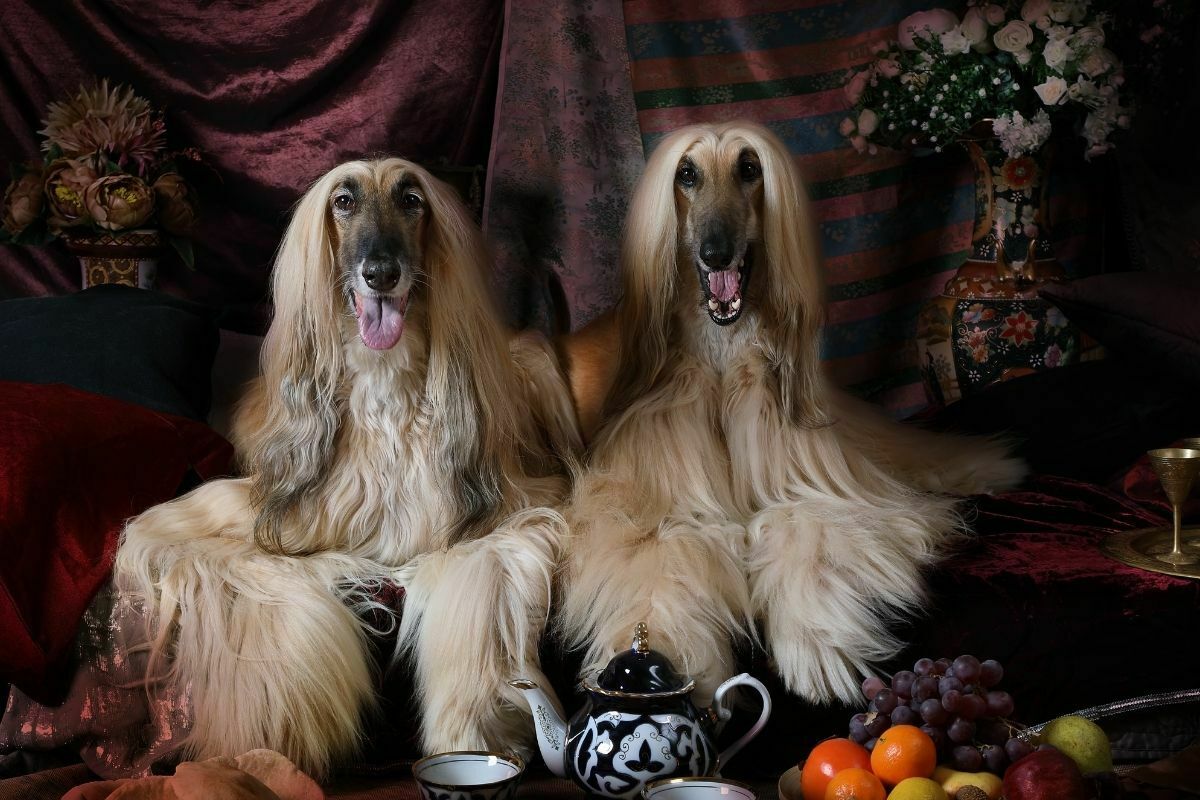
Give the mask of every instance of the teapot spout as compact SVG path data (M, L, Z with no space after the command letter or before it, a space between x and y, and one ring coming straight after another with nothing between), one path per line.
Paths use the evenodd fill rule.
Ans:
M539 747L543 760L552 773L559 777L566 777L565 760L565 744L567 737L567 725L558 712L546 691L533 681L519 679L509 681L509 685L521 691L534 718L535 730Z

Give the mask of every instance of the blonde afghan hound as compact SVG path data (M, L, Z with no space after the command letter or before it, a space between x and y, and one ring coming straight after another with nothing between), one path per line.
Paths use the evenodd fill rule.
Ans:
M263 345L260 376L239 410L233 433L248 477L212 482L173 502L150 509L128 524L116 559L116 585L144 603L151 625L151 679L190 696L193 724L183 752L196 759L273 747L318 776L354 752L374 696L368 629L360 614L374 585L392 580L406 589L398 640L415 667L424 748L428 751L509 747L530 737L533 727L508 679L538 674L537 643L546 620L564 522L549 506L561 501L579 440L568 390L545 340L524 336L510 340L491 309L482 236L450 188L413 163L389 159L343 163L318 180L300 201L278 253L273 276L275 315Z
M658 647L698 681L698 696L709 695L734 669L732 650L739 637L761 638L787 689L815 702L858 699L860 677L899 649L890 624L920 603L923 570L961 526L950 495L982 492L1015 485L1024 471L997 441L944 437L894 423L827 383L819 359L823 280L814 226L803 187L786 150L770 132L753 124L686 127L666 137L651 156L631 202L622 249L623 298L612 318L564 344L581 420L594 434L588 462L565 514L572 533L565 559L559 622L570 643L585 650L585 670L594 669L627 644L636 621L646 620ZM604 347L604 329L615 326L616 347ZM589 397L605 397L600 409L589 406Z

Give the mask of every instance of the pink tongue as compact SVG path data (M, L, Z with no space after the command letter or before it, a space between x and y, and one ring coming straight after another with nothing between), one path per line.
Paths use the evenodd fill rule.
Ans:
M360 337L366 346L375 350L384 350L392 348L399 340L403 331L404 313L395 306L395 298L367 297L355 293L355 305Z
M709 288L712 295L719 301L727 304L733 300L739 289L738 273L734 270L730 269L710 272L708 276Z

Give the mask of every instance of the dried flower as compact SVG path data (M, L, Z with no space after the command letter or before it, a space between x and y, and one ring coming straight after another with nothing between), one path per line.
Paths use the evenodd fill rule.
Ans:
M39 132L45 137L42 147L49 154L56 148L66 157L92 159L98 171L105 160L111 160L121 169L145 175L152 164L161 158L165 145L165 127L160 117L152 112L149 102L135 94L131 88L116 86L111 89L105 80L90 89L82 86L78 94L66 101L50 104L44 130Z
M42 164L33 164L28 166L26 171L10 183L4 195L2 224L5 231L11 236L17 236L40 216L44 205L42 170Z
M48 223L52 230L57 230L82 225L91 221L87 211L84 198L86 191L99 177L91 163L78 159L62 158L51 163L47 169L45 183L45 193L49 215Z
M197 220L197 209L195 199L190 187L178 173L164 173L153 183L153 189L159 222L165 231L177 235L186 235L192 232Z
M84 199L87 210L99 227L109 230L123 230L137 227L147 220L154 209L154 194L144 181L134 175L111 175L99 179L87 188Z

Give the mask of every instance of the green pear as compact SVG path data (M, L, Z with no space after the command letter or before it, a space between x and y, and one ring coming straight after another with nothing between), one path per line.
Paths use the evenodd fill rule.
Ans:
M1102 728L1094 722L1078 715L1068 715L1056 719L1047 724L1040 733L1039 741L1052 745L1075 761L1081 772L1085 774L1091 773L1112 772L1113 766L1110 741Z

